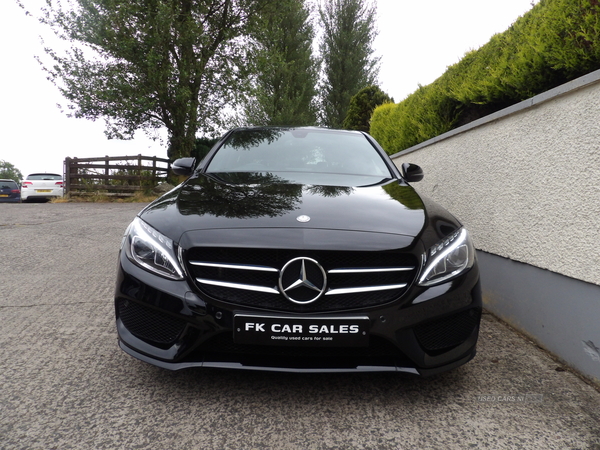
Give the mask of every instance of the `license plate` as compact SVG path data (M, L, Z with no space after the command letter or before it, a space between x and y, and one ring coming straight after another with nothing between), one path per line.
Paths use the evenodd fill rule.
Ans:
M234 342L238 344L292 346L335 347L367 347L369 343L369 327L370 321L368 317L303 318L280 316L262 316L238 314L234 316Z
M0 194L0 197L9 197L9 195L4 194Z
M52 191L49 189L36 189L36 193L48 193Z

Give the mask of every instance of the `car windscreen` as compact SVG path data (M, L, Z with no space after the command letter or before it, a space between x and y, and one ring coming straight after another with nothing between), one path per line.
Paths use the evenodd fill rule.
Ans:
M210 162L206 171L210 173L241 172L297 172L359 175L386 178L391 176L389 169L380 154L362 134L331 130L309 129L262 129L240 130L233 132L219 149Z
M49 174L43 173L45 174L31 174L27 176L27 180L62 180L62 176L57 174Z

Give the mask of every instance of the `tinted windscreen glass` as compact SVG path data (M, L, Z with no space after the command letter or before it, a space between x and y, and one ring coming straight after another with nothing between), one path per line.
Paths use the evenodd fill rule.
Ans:
M208 165L207 172L211 173L234 172L298 172L344 174L373 176L385 178L391 175L384 161L376 150L362 134L356 133L338 132L329 130L285 129L259 129L257 130L242 130L234 132L222 146Z
M18 185L14 182L8 181L0 181L0 189L18 189Z

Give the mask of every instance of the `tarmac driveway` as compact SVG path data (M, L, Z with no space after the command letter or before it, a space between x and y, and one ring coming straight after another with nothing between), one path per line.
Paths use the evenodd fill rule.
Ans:
M484 314L477 358L453 372L425 379L393 374L288 374L198 369L170 373L133 359L118 349L114 323L113 294L118 247L125 227L143 205L139 204L0 204L0 449L449 449L482 448L503 449L600 449L600 392L557 363L542 351L489 314Z

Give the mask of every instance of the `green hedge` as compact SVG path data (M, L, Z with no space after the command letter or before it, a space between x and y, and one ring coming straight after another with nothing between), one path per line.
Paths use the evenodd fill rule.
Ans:
M370 132L390 155L446 132L454 128L548 90L592 71L600 69L600 0L542 0L503 33L494 35L489 42L479 49L468 53L432 84L422 87L398 104L386 104L375 109L371 121Z

